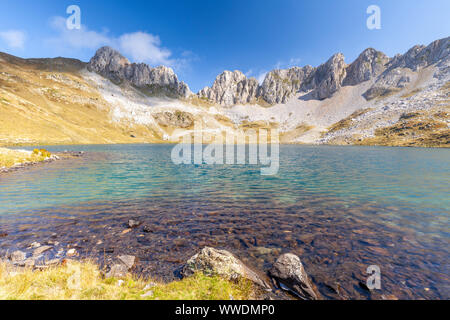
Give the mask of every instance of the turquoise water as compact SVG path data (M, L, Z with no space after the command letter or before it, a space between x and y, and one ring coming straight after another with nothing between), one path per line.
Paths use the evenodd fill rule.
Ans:
M175 239L184 237L190 244L178 253L177 258L183 259L207 242L231 249L238 253L250 254L259 247L264 246L301 253L317 277L331 271L314 262L317 256L326 256L325 249L334 255L332 264L338 278L338 264L348 263L348 270L355 267L350 263L367 263L373 256L391 266L398 263L391 258L397 254L402 260L402 269L394 271L407 277L415 270L429 270L429 277L407 287L414 293L396 293L404 297L427 297L418 287L431 286L430 297L447 298L448 258L450 203L450 149L316 146L280 146L280 170L276 176L261 176L258 165L173 165L170 156L172 145L94 145L45 147L52 152L68 150L87 152L84 157L40 165L0 175L0 220L9 231L21 237L19 232L13 232L23 223L46 221L51 218L82 217L81 221L97 221L98 215L115 227L121 226L112 222L128 215L144 219L156 225L164 225L169 220L179 221L175 228L165 226L157 237L149 239L148 247L152 248L153 242L166 241L169 248ZM410 270L414 255L425 250L432 256L422 257L429 261ZM271 257L255 258L253 264L266 269ZM403 284L400 278L391 280L392 288ZM358 290L349 288L347 295L354 296ZM309 242L303 239L307 234L317 240ZM342 245L345 251L336 256L338 249ZM166 256L155 253L156 257L163 260Z
M436 231L444 234L448 229L448 221L450 209L450 149L311 146L282 146L280 153L280 170L277 176L260 176L260 166L218 165L174 165L170 159L171 145L108 145L104 146L46 147L53 152L63 151L67 149L88 152L85 158L65 161L37 167L5 175L0 177L0 215L31 212L37 209L90 202L138 199L152 199L156 201L176 198L187 200L202 197L209 201L216 199L232 200L245 199L255 201L267 199L284 203L293 203L317 195L337 198L349 204L357 202L373 203L401 208L406 216L385 218L403 220L409 216L412 226L417 223L416 229L423 232Z

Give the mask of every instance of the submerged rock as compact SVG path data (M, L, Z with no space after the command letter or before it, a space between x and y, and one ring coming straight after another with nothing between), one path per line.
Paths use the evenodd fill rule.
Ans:
M141 223L140 221L132 219L129 219L127 224L129 228L133 228L138 227Z
M217 275L229 280L236 281L242 279L247 279L260 286L267 289L270 288L266 281L242 262L229 252L225 250L218 250L210 247L206 247L200 251L200 252L189 259L182 269L182 275L185 277L193 275L196 272L202 272L206 275Z
M282 289L287 290L305 300L317 300L318 297L313 288L306 272L298 256L288 253L280 256L275 263L269 273L276 281Z
M146 225L144 225L143 228L143 232L148 233L149 233L153 232L152 228L150 226Z
M41 246L41 244L37 242L34 242L30 244L30 247L33 248L37 248Z
M41 246L37 248L33 251L33 256L35 256L35 257L40 255L45 252L53 248L51 246L43 245L45 246Z
M76 256L78 254L76 250L77 249L72 249L74 248L70 249L69 249L66 254L66 256L71 257Z

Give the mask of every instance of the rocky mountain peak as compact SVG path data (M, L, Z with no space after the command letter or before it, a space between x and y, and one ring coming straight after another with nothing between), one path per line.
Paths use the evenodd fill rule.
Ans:
M175 73L171 68L164 66L160 66L153 68L144 63L131 63L128 59L123 56L116 50L109 47L101 47L87 65L89 71L98 73L104 77L109 79L116 83L121 83L126 82L137 87L145 90L145 92L151 95L163 95L177 98L181 97L185 98L192 94L187 85L183 82L179 81Z
M414 46L402 55L397 55L386 65L386 69L376 80L372 87L364 93L364 97L369 100L380 96L386 95L404 88L412 82L415 76L415 72L433 65L437 68L434 73L434 78L442 78L447 76L450 70L450 37L437 40L427 46L419 45Z
M255 78L248 78L240 71L225 71L217 76L211 87L206 87L199 92L198 96L223 106L252 103L263 100L269 104L287 103L297 92L309 92L308 98L321 100L329 98L343 86L353 86L372 79L374 83L365 96L369 99L381 94L407 86L413 79L413 73L434 64L438 67L434 77L445 76L450 68L450 37L432 42L429 46L416 45L402 55L398 55L391 59L382 52L369 48L363 51L354 62L349 65L345 64L345 56L341 53L336 53L325 63L315 68L311 66L293 67L286 69L278 69L268 72L261 86ZM177 76L171 68L163 66L153 68L143 63L138 64L132 63L117 51L109 47L101 47L88 64L88 69L108 78L117 83L127 82L139 88L146 88L145 92L152 94L161 94L177 97L189 97L191 93L187 85L178 80Z
M356 85L365 81L367 81L379 75L386 69L386 64L391 60L384 53L376 50L372 48L368 48L362 52L359 56L347 69L347 75L344 80L343 85Z
M339 90L342 85L343 81L346 76L346 70L347 66L345 62L345 56L341 53L337 53L332 56L327 62L319 66L316 70L314 74L313 81L313 87L314 91L312 95L316 98L320 100L328 98L337 91Z
M221 105L226 106L249 103L255 100L257 96L259 84L255 78L247 78L242 72L237 70L233 71L229 71L227 70L217 76L212 86L213 87L207 87L201 90L198 94L201 97L206 98Z
M308 65L302 68L298 67L294 67L287 69L279 69L269 72L266 76L260 88L260 94L263 99L270 104L285 103L297 92L306 87L307 81L315 70L316 69Z
M88 70L101 74L103 76L107 77L116 82L122 80L121 72L126 66L130 65L130 61L119 53L119 52L110 47L106 46L97 50L96 54L91 59L87 66Z
M408 50L404 55L396 55L392 60L388 67L389 69L400 68L408 68L414 71L421 69L438 62L448 62L450 54L450 37L440 39L433 42L429 46L417 45Z

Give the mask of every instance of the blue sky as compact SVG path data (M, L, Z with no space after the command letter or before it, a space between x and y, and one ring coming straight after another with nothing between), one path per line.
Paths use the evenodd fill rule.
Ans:
M284 68L294 65L317 65L324 62L334 53L342 51L348 64L366 47L373 47L391 56L405 51L415 44L428 44L433 40L450 36L450 0L418 0L319 0L311 1L289 0L247 0L135 1L101 1L1 0L0 5L0 51L24 57L45 57L66 56L88 61L99 46L109 44L119 49L131 60L137 62L143 61L153 65L166 64L174 68L180 79L188 83L194 92L207 85L211 85L215 77L224 70L240 70L249 76L262 77L264 73L277 67ZM82 30L69 30L65 29L66 8L73 3L81 8ZM370 30L366 27L367 7L374 4L381 8L381 30Z

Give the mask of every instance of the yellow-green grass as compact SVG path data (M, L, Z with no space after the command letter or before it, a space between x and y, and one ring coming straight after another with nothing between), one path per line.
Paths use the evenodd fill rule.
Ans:
M251 283L244 281L237 283L228 281L216 276L210 277L197 273L191 277L165 284L141 279L129 275L121 279L103 277L97 265L89 261L79 262L71 261L61 265L42 270L17 269L5 263L0 263L0 300L209 300L227 300L231 299L242 300L251 299L253 295L253 289Z
M349 116L341 120L329 127L327 133L330 133L334 132L351 127L353 123L353 119L354 119L372 110L371 108L366 108L368 109L364 109L358 110L354 112Z
M16 165L24 164L32 162L40 162L47 159L52 155L47 150L41 149L42 150L36 149L32 152L25 151L21 150L13 150L5 148L0 148L0 168L7 168L12 167Z
M397 123L391 126L377 129L374 136L359 141L355 141L354 144L367 145L402 146L427 147L450 147L450 130L447 124L449 120L449 110L450 106L444 102L442 106L436 107L426 110L420 110L402 115Z

